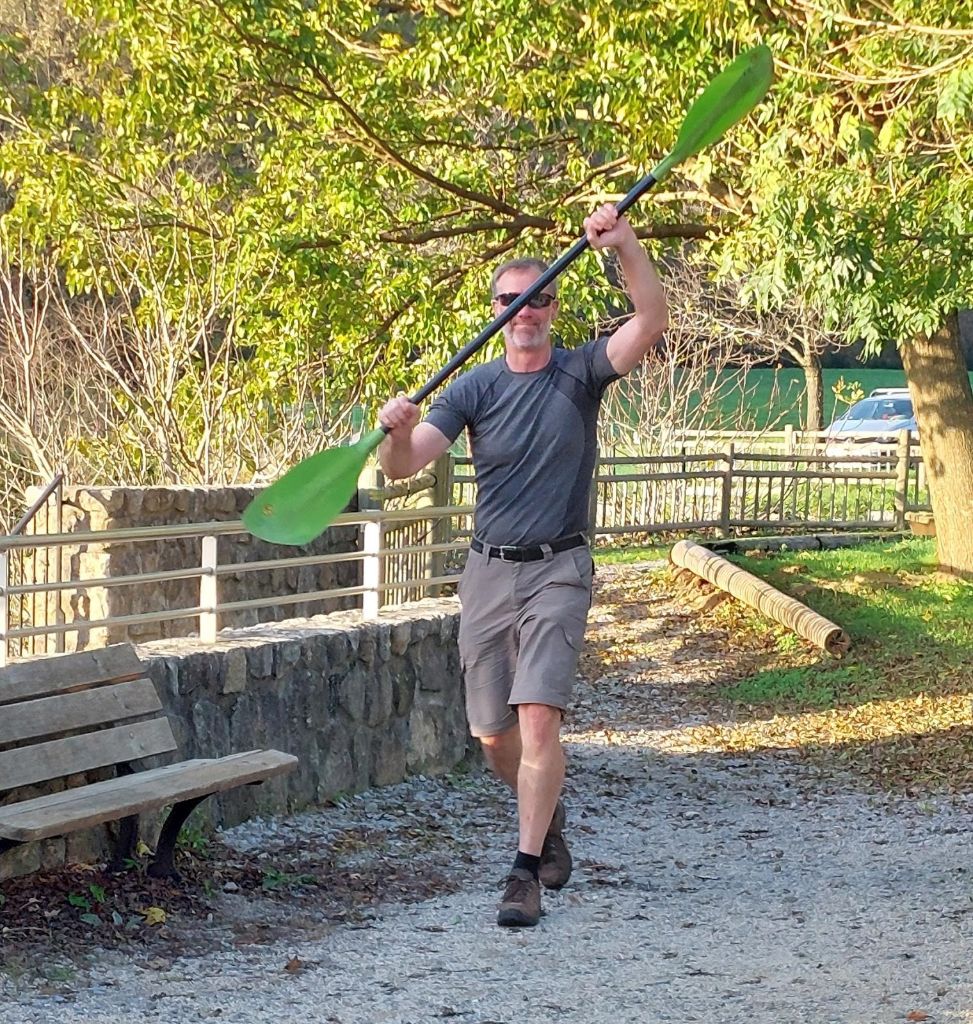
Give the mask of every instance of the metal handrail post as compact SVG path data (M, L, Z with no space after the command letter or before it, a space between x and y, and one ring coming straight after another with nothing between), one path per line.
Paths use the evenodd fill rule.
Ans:
M203 536L202 543L201 571L199 586L199 605L202 610L199 616L199 633L201 641L208 643L215 642L218 630L218 614L216 610L218 603L218 538L214 536Z
M0 667L5 667L7 663L8 651L9 609L7 589L9 585L9 554L5 551L0 551Z
M384 525L381 521L365 523L362 532L362 549L363 553L362 582L365 591L362 597L362 615L364 619L373 619L378 617L382 599L381 585L382 581L382 560L381 551L383 547Z

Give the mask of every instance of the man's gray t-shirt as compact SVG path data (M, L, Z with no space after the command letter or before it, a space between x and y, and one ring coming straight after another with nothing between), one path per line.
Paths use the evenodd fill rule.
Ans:
M526 373L512 372L503 357L466 372L446 388L432 405L425 419L453 441L467 427L477 482L477 497L474 533L480 540L493 545L535 545L587 530L590 486L596 455L597 419L605 387L620 376L608 361L606 336L572 350L553 348L551 361L542 370Z

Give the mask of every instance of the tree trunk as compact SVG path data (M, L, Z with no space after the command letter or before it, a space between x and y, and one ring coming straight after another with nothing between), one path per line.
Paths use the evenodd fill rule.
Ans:
M953 312L933 335L916 337L901 347L901 354L914 404L935 522L940 568L973 579L973 393L961 349L957 314Z
M810 431L820 431L824 429L824 419L823 408L824 392L823 379L819 357L815 354L810 353L805 356L802 366L805 378L806 398L806 409L804 421L804 429Z

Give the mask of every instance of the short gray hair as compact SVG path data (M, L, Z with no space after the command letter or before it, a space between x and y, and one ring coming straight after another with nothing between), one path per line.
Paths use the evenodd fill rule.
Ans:
M549 269L549 264L541 259L528 257L515 259L505 262L495 269L491 277L490 290L491 298L495 296L496 283L502 275L509 271L534 269L541 275ZM557 294L557 285L556 279L547 286L553 296Z

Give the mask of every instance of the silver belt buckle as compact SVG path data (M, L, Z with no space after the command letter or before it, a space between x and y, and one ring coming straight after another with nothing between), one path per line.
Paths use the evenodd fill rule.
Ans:
M506 553L509 551L514 552L518 550L516 546L507 545L507 546L502 545L497 548L500 560L504 562L514 562L518 560L516 557L512 556L508 557Z

